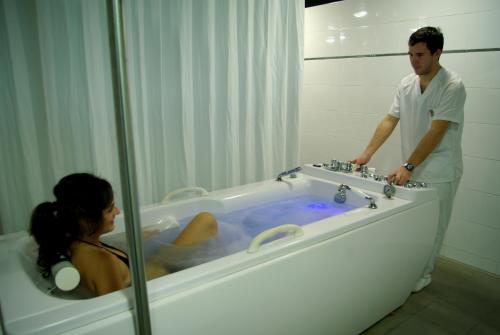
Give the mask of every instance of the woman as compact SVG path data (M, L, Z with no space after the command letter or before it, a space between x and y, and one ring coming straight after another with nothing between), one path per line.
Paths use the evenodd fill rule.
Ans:
M114 218L121 212L115 205L112 187L107 181L87 173L75 173L62 178L54 188L53 192L56 198L55 202L45 202L37 206L32 215L30 232L34 237L39 246L39 253L37 263L42 269L43 274L46 278L51 275L51 267L63 259L70 259L81 275L81 285L97 296L122 289L130 285L131 279L127 254L123 251L101 242L100 236L114 230ZM177 237L173 244L181 246L191 245L204 241L217 234L218 226L214 217L209 213L199 213ZM151 279L169 273L157 256L155 261L146 263L147 278Z

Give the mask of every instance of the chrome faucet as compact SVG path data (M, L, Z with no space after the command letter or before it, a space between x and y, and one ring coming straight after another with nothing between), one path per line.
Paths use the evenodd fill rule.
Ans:
M338 191L335 195L334 198L335 202L340 203L345 203L347 197L346 195L346 191L351 189L348 185L342 184L338 186Z
M282 181L282 177L284 177L288 175L290 175L291 178L296 178L296 173L303 169L301 167L297 167L288 171L285 171L281 173L277 176L276 181Z
M369 201L369 203L368 208L372 209L376 209L378 207L377 206L374 199L370 196L360 190L351 187L345 184L341 184L338 188L338 193L334 195L336 196L334 198L335 202L340 203L344 203L346 200L346 191L349 190L356 193L360 195L365 199Z
M383 188L383 192L386 197L390 199L394 196L396 192L396 188L391 184L393 183L387 183Z
M360 165L359 170L360 168L360 176L363 178L368 178L369 174L368 170L368 166L366 165Z

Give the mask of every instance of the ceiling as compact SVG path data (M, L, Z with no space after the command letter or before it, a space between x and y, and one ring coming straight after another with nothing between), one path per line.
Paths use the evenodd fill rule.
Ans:
M339 1L343 1L341 0L329 0L331 1L325 0L305 0L305 7L311 7L325 4Z

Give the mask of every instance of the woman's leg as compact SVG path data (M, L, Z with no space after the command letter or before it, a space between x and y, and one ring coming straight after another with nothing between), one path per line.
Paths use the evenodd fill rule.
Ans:
M178 236L173 243L180 246L183 245L190 245L207 240L212 237L216 235L218 231L218 226L217 222L215 218L211 213L206 212L202 212L197 214L181 233Z
M218 230L218 225L214 216L207 212L203 212L196 215L190 223L182 231L173 242L174 245L181 246L188 246L205 241L217 234ZM186 267L178 264L184 264L185 260L189 260L189 249L177 248L171 245L159 248L157 252L148 259L146 269L148 280L151 279L156 278L169 273L168 268L173 265L175 267Z

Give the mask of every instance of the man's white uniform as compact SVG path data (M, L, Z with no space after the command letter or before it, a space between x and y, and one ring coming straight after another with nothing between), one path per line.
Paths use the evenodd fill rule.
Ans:
M440 143L419 166L414 169L411 180L427 183L438 191L440 211L438 229L432 253L422 275L424 276L433 271L435 259L439 253L450 218L454 197L463 172L461 144L464 116L464 107L466 96L465 88L460 78L455 74L441 67L422 94L419 76L415 74L411 74L402 79L390 110L389 115L400 119L401 146L403 162L409 158L424 135L428 131L433 120L442 120L451 121Z

